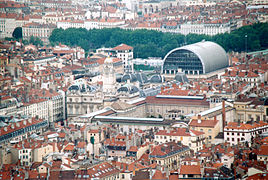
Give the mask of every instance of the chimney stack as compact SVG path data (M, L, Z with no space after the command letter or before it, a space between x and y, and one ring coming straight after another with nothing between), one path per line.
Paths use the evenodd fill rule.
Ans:
M197 120L199 120L196 122L201 123L201 115L199 113L198 116Z
M225 106L225 101L223 98L222 103L222 132L224 132L225 123L226 119Z

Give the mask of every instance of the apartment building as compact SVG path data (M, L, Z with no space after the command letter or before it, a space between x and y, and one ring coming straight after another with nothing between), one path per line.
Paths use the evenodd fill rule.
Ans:
M266 133L268 130L268 123L261 121L257 123L254 123L248 124L237 122L229 122L227 126L225 127L224 128L224 141L229 143L232 145L236 145L240 143L248 143L249 146L251 146L252 142L252 138L259 134Z
M212 36L218 34L224 33L226 32L230 33L232 29L231 25L230 23L222 24L223 23L208 24L202 23L198 24L190 23L180 24L180 33L185 35L190 34L203 34Z
M121 44L117 46L113 48L112 47L112 51L115 51L116 55L116 57L122 60L124 67L124 69L127 69L129 65L130 67L129 61L133 59L133 47L129 46L125 44Z
M175 129L167 130L159 130L159 131L155 133L155 137L154 141L160 143L172 142L175 141L176 143L181 142L182 144L187 146L195 152L196 152L202 149L204 144L205 144L205 133L203 132L198 131L189 129L187 128L173 128Z
M154 146L156 147L151 147L150 150L149 159L151 164L155 163L168 168L169 170L176 169L178 168L180 163L181 159L182 156L186 156L190 154L190 149L189 147L176 142L172 142L174 141L165 143L162 144Z
M42 119L47 120L49 119L49 115L48 111L49 107L49 101L45 99L33 99L27 103L24 103L22 107L21 106L22 114L20 115L25 115L31 117L38 117Z
M14 30L16 27L16 20L17 14L13 13L1 13L0 16L0 38L2 39L6 37L12 37L12 34Z
M22 30L23 38L27 40L29 40L31 36L39 37L44 43L48 43L49 42L48 38L49 38L52 32L56 27L56 25L50 24L42 24L34 22L26 24L23 27L22 25Z
M58 92L54 90L50 89L48 90L44 89L40 90L39 89L35 89L31 92L34 97L39 97L40 99L44 99L48 100L48 121L50 126L53 126L54 122L56 122L61 121L65 119L65 95L63 92L59 91Z
M234 102L234 106L235 110L236 119L244 123L251 121L266 121L267 117L266 112L265 114L264 102L259 98L249 98L245 99L239 99Z
M220 131L220 125L219 121L215 119L211 120L211 119L202 118L201 115L196 116L198 117L193 117L190 122L189 124L189 128L193 130L197 130L198 131L206 133L204 135L206 138L206 143L210 144L214 142L214 138L217 136Z
M11 122L5 126L0 128L1 135L0 138L0 143L4 143L12 141L17 141L15 142L21 141L26 138L30 135L34 133L41 133L48 125L48 121L40 119L34 118L30 118L26 119L22 119L15 121Z

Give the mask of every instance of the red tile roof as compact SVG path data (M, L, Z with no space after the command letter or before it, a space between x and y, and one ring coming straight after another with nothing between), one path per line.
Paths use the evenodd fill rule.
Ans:
M75 147L80 148L81 148L81 149L86 147L86 142L78 142L78 145Z
M240 123L240 125L239 127L237 122L229 122L227 126L225 127L227 130L230 129L237 129L250 130L255 128L264 126L268 125L268 123L266 123L262 121L258 122L260 123L256 123L250 124Z
M153 176L152 175L152 179L159 180L167 180L167 179L166 175L159 170L156 170Z
M112 49L113 50L133 50L133 47L129 46L125 44L121 44L117 46Z
M64 149L64 151L73 151L75 146L71 144L67 145Z
M180 172L181 175L186 175L190 174L201 175L201 170L200 165L181 165Z
M205 127L214 128L218 122L218 120L200 120L200 122L196 119L192 119L189 125L189 126L200 127Z
M32 125L37 124L43 121L42 119L35 119L34 117L32 118L31 118L27 120L23 120L15 123L11 123L7 126L3 127L0 128L0 135L2 136L6 134L14 132L18 130L23 129Z
M262 145L259 150L258 153L258 155L263 155L268 156L268 145Z
M169 98L159 98L155 96L149 96L147 97L146 98L146 102L150 104L150 103L153 104L175 104L173 105L179 104L177 105L191 106L195 105L196 106L200 106L209 107L209 103L205 98L201 100L197 99L185 99Z
M97 129L92 129L87 132L89 133L93 133L94 134L99 133L99 130Z
M173 136L192 136L190 132L191 132L195 135L200 136L198 135L202 135L205 133L203 132L192 130L190 130L186 128L177 128L173 130L159 130L155 135Z
M137 152L138 150L137 146L132 146L127 150L130 152Z

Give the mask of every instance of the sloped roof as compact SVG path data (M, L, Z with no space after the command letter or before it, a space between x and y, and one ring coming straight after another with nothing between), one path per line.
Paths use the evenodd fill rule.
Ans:
M214 128L218 122L218 120L201 120L201 121L199 124L197 119L192 119L192 120L189 125L189 126L202 127L207 127Z
M185 175L190 174L194 174L198 175L200 174L201 176L201 172L200 165L181 165L180 172L180 174L184 175L185 173Z
M121 44L117 46L112 49L113 50L131 50L134 48L125 44Z

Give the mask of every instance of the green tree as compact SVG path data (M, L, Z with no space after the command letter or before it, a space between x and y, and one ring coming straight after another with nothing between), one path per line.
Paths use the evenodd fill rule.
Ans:
M96 49L102 47L113 47L123 43L127 44L134 47L134 57L145 58L152 56L164 57L169 51L185 44L185 43L190 44L202 41L203 40L212 41L219 44L227 51L244 51L246 47L250 51L260 50L268 48L268 23L259 23L249 26L244 26L230 33L218 34L214 36L191 34L185 36L181 34L164 33L151 30L126 30L118 28L96 29L87 30L82 28L77 29L71 28L65 30L61 29L54 29L49 39L52 45L59 43L62 43L71 46L80 46L87 51Z
M31 36L29 42L31 44L38 46L43 46L43 42L39 37Z
M23 38L22 37L22 27L16 27L13 32L12 34L12 38L13 37L18 40L19 39Z

